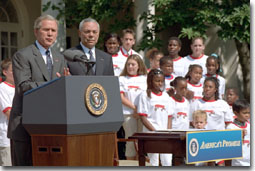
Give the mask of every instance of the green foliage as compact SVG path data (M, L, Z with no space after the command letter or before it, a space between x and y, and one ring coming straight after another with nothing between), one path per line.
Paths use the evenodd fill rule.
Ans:
M242 42L250 43L250 8L248 0L223 0L219 1L215 0L155 0L152 2L156 9L156 15L152 15L150 12L142 14L141 19L147 19L148 23L153 26L144 30L144 35L143 40L140 45L139 49L143 50L152 46L158 47L162 43L157 39L157 34L177 24L181 26L181 31L178 37L188 37L190 40L194 37L199 36L206 37L206 32L208 28L212 25L218 26L221 28L218 32L219 37L223 39L223 40L236 39ZM154 37L151 35L155 35Z

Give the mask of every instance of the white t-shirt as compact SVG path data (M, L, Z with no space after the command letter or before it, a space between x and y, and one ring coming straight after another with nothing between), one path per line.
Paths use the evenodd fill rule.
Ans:
M170 83L174 80L176 76L173 74L170 75L172 76L168 76L166 77L165 75L165 90L167 91L171 88L173 87L169 85L171 84Z
M124 68L125 66L126 61L128 57L128 53L130 55L135 54L139 55L143 60L143 57L138 53L132 49L128 50L130 51L128 52L122 47L121 46L119 52L115 55L112 56L113 64L114 74L115 76L119 76Z
M190 65L194 64L198 64L198 65L202 66L203 70L203 74L204 76L207 72L206 63L206 61L208 57L207 55L202 54L200 57L196 58L190 55L189 55L185 57L184 58L186 59L185 64L185 69L184 73L187 73Z
M0 84L0 147L9 147L10 145L10 141L8 137L7 139L7 135L8 121L7 117L4 113L9 109L11 109L12 105L13 98L15 93L15 88L14 86L7 83L8 82L3 82L1 83Z
M192 121L192 113L197 110L202 110L206 111L207 115L207 120L208 124L206 125L206 129L210 130L214 129L219 130L224 130L225 128L225 123L228 123L233 121L233 119L229 106L225 101L220 99L208 101L203 99L198 99L191 103L190 108L190 121Z
M188 90L190 90L194 92L194 96L192 100L190 101L193 101L197 99L201 99L203 96L203 84L201 83L195 84L191 84L188 80L187 82L187 86Z
M229 105L229 107L232 113L233 119L233 121L236 117L236 116L233 111L232 105Z
M219 97L221 100L223 95L224 97L225 92L225 79L219 75L217 74L212 77L216 77L219 81ZM201 83L204 83L204 81L206 78L207 77L210 75L206 74L201 78Z
M146 116L148 120L153 126L156 130L163 130L167 129L168 121L168 117L171 117L171 111L169 103L170 99L170 98L166 92L164 90L160 95L154 94L152 91L151 96L151 98L148 97L146 91L145 91L141 93L138 98L138 103L137 112L138 112L140 116ZM149 130L144 126L143 125L143 131L145 132Z
M123 70L127 59L128 58L119 54L121 53L119 53L115 55L112 55L112 59L113 63L114 74L115 76L119 76Z
M246 129L247 131L247 133L244 137L243 142L243 147L242 145L243 151L243 159L233 159L232 162L232 166L250 166L250 123L246 122L244 126L241 126L237 124L234 122L233 122L229 124L226 129Z
M185 63L186 65L185 61L187 61L182 57L179 56L178 58L173 60L173 64L174 70L173 68L174 73L176 76L180 76L185 77L186 73L185 72Z
M138 76L120 76L119 79L120 89L120 93L124 93L125 97L129 100L134 104L137 104L136 99L141 92L146 90L147 88L147 81L146 83L147 78L145 75L142 75ZM132 114L134 113L133 109L130 108L124 105L122 105L123 109L123 114Z
M172 118L172 129L189 129L190 122L189 120L189 116L190 108L189 110L190 105L187 99L183 97L182 101L180 101L176 100L173 96L170 99L170 106Z

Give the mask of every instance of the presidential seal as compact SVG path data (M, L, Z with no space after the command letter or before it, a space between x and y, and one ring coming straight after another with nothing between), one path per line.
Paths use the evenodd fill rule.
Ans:
M92 85L91 83L85 91L84 98L85 104L90 112L95 115L102 115L106 109L107 107L107 95L104 89L101 85L97 83L93 83Z
M189 152L191 156L195 157L198 153L199 149L199 145L197 139L194 138L190 140L189 147Z

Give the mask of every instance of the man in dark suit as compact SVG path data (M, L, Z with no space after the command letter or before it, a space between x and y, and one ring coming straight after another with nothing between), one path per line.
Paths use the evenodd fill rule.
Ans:
M79 29L79 36L81 40L80 44L78 46L71 48L65 51L72 52L79 51L86 55L87 59L95 62L95 64L92 68L91 72L88 72L88 68L83 62L68 61L67 65L72 76L73 75L87 75L87 73L89 73L88 75L114 75L113 68L112 57L108 54L96 48L95 47L96 44L98 40L100 31L100 27L99 23L95 20L91 18L86 18L80 22ZM65 52L64 55L66 54Z
M27 166L32 165L32 157L31 138L27 131L24 128L22 124L22 112L23 94L27 91L42 85L51 80L62 75L66 75L70 74L66 68L66 63L63 55L56 51L51 47L54 43L56 39L58 31L58 23L56 19L49 15L45 15L37 18L34 24L34 32L36 39L37 39L35 43L16 52L12 58L13 68L13 72L15 84L15 94L8 127L8 136L11 140L11 146L12 164L15 166ZM42 105L44 104L42 101Z

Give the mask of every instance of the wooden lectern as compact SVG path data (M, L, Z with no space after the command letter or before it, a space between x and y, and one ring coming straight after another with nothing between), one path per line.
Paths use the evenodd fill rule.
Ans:
M123 122L122 106L120 96L118 77L110 76L69 76L56 79L44 85L26 92L23 99L23 124L25 128L31 136L32 143L33 166L113 166L114 161L115 141L115 134L119 129ZM97 102L98 88L100 92L103 88L103 93ZM98 87L99 84L102 88Z

